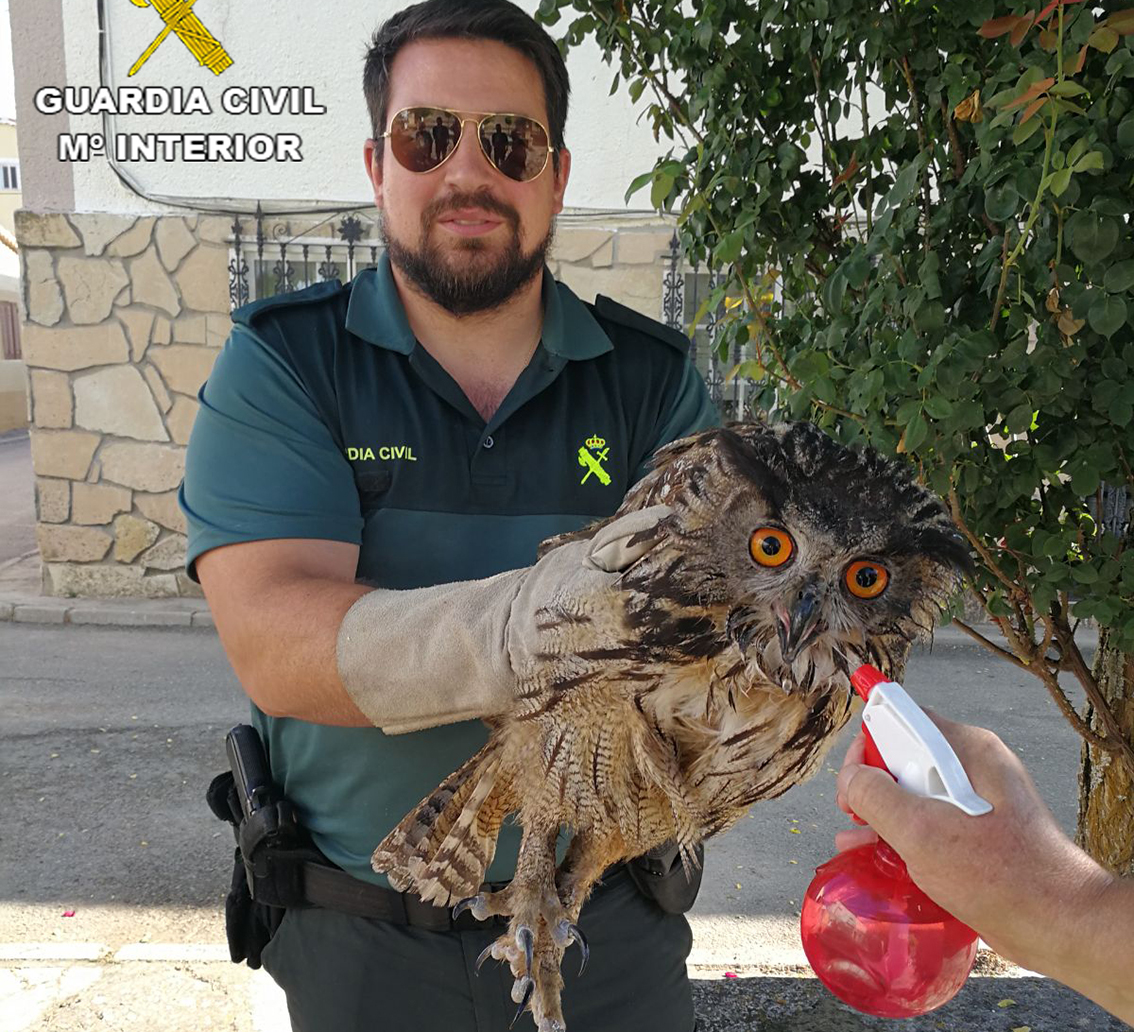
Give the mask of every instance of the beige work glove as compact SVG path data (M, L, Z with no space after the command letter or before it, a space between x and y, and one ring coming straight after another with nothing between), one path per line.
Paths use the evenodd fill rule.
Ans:
M539 612L550 607L581 615L617 588L622 572L653 548L663 534L656 533L659 523L673 511L664 504L630 513L601 528L592 539L569 542L550 551L533 566L482 579L409 590L380 589L360 597L343 618L337 641L337 665L342 684L357 707L377 726L390 735L504 713L512 707L518 675L530 669L539 643Z

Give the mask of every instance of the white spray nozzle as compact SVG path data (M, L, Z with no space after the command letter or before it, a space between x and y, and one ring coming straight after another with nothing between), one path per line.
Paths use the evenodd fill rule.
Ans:
M918 795L950 802L969 815L976 816L990 812L993 807L975 792L957 756L941 732L899 683L884 681L873 685L863 712L864 725L891 773L902 787Z

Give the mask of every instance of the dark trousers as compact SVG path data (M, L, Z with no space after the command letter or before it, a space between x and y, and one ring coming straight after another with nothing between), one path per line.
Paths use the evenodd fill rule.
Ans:
M482 930L442 933L315 908L288 910L279 929L263 953L263 966L286 992L293 1032L505 1032L517 1006L509 1000L513 979L507 965L488 959L476 975L473 966L482 949L505 930L492 922ZM581 913L579 924L592 948L587 970L578 977L579 950L573 945L564 958L563 1010L569 1032L692 1032L695 1020L685 962L691 947L691 931L684 916L666 914L639 892L621 868L598 886ZM516 1024L517 1031L534 1029L529 1011Z

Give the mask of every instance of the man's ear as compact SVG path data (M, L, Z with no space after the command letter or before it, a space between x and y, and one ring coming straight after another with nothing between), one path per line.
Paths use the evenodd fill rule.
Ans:
M367 175L371 182L376 207L380 209L384 208L383 187L383 167L381 158L384 145L384 140L367 139L364 144L364 163Z
M558 169L552 164L552 169L554 176L553 214L559 214L563 208L563 200L569 177L571 165L571 154L565 147L558 151Z

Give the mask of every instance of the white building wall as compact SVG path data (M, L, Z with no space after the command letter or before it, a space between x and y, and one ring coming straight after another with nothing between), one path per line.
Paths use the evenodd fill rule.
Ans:
M202 86L209 98L212 115L119 116L105 124L101 115L70 115L70 133L145 132L298 133L303 139L302 163L134 163L123 166L147 196L214 200L221 208L235 201L298 202L303 205L366 204L372 199L362 163L362 145L369 132L360 76L368 38L381 19L403 6L402 0L338 0L330 10L304 0L273 0L271 5L249 4L240 0L198 0L193 9L235 60L219 77L201 66L179 39L168 37L133 78L126 72L163 26L153 9L104 0L106 67L101 71L95 0L62 0L68 85ZM596 47L591 44L572 52L569 62L573 93L566 136L575 161L566 199L569 208L625 213L624 192L632 177L651 167L660 148L624 94L608 96L614 70L602 63ZM105 157L73 165L75 211L127 212L175 210L133 193L121 183ZM311 86L326 115L231 116L222 112L221 91L232 86ZM639 210L648 203L643 193L632 200ZM538 0L521 0L521 6L534 11Z

